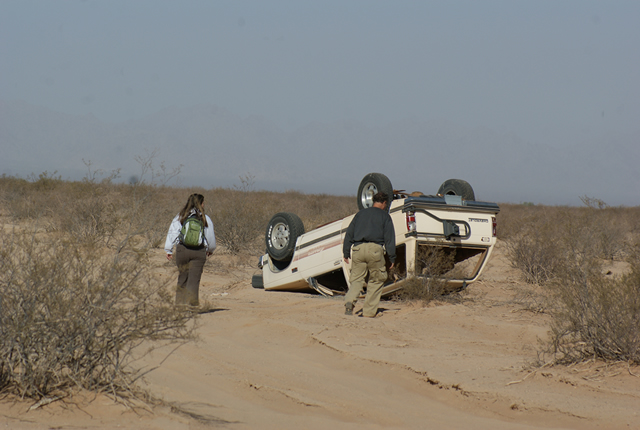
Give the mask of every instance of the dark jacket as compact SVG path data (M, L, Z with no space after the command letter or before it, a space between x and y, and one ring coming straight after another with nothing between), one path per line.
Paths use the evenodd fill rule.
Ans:
M367 242L373 242L384 246L389 259L392 263L395 261L396 255L395 232L392 220L388 212L382 209L374 207L370 207L361 210L356 214L347 229L343 245L343 256L350 259L350 254L351 246Z

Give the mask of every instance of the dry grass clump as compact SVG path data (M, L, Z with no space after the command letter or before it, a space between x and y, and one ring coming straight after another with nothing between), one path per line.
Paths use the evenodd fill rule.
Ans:
M515 208L504 205L508 209L500 215L508 219L506 239L507 253L512 265L520 270L526 283L544 286L540 291L545 296L535 299L539 310L548 311L553 318L549 350L554 353L559 362L574 362L591 356L607 360L623 360L640 363L640 273L637 250L640 243L640 208L611 208L599 200L583 197L584 208L525 206ZM604 273L603 263L626 260L630 265L630 270L623 274ZM516 218L507 218L515 213Z
M410 278L403 282L402 289L397 292L396 298L400 300L413 301L418 301L424 303L428 303L434 300L441 300L453 291L448 286L448 282L456 276L452 270L454 266L455 256L455 250L449 250L441 246L425 246L418 249L416 259L416 265L421 269L419 275Z

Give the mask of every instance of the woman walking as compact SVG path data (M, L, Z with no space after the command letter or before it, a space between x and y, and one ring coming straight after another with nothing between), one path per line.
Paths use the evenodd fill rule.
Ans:
M204 213L204 195L195 193L190 195L185 205L172 221L167 236L164 247L168 260L172 260L173 256L172 251L175 244L175 261L179 270L178 282L176 294L176 305L199 306L199 285L206 258L217 248L212 220Z

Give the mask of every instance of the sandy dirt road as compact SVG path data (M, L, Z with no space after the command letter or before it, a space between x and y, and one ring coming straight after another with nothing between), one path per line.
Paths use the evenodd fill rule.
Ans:
M134 413L100 395L91 402L78 398L78 404L59 402L27 412L28 403L0 403L0 428L48 429L104 428L179 429L218 428L243 429L488 429L640 429L640 369L623 363L607 365L593 362L571 367L538 367L538 340L548 334L548 315L528 311L516 298L520 286L517 273L508 266L499 246L481 280L470 287L461 301L425 306L384 300L382 317L372 319L345 316L342 299L301 293L266 292L249 286L253 267L241 266L232 256L214 256L205 268L200 297L213 303L213 311L200 316L200 340L174 349L164 348L143 359L147 366L160 366L145 377L145 387L155 396L164 400L166 405ZM164 277L174 277L173 267L164 263L161 250L153 257Z

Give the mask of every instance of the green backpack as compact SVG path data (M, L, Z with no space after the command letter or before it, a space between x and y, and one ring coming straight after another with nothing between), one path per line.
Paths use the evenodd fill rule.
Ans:
M179 238L182 244L188 247L198 247L203 244L204 232L204 225L202 221L194 215L192 215L186 219L182 227Z

